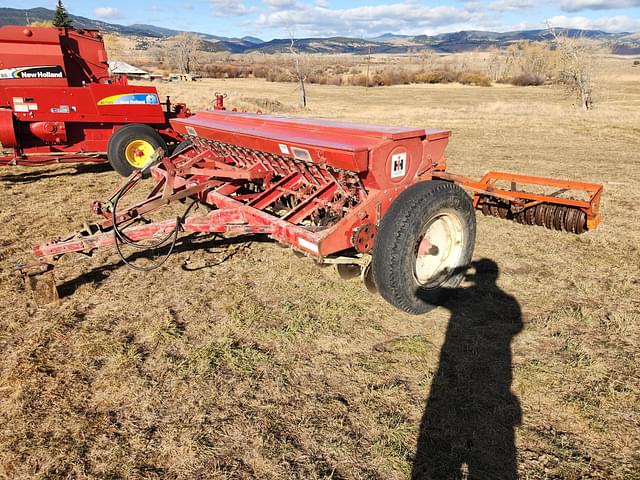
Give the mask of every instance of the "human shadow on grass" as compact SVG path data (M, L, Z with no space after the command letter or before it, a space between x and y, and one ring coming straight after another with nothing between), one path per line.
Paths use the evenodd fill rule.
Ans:
M476 272L466 278L474 283L468 287L451 290L442 305L451 312L445 339L440 355L439 365L434 377L421 423L416 453L412 469L412 480L484 479L517 479L517 466L515 440L515 428L521 421L521 410L518 399L511 391L512 377L512 362L511 341L522 329L521 309L515 298L501 290L496 283L500 272L496 263L488 259L482 259L472 264Z
M233 237L222 237L218 235L210 236L205 236L198 234L192 234L181 238L177 241L172 253L195 251L204 251L208 253L223 253L211 251L215 248L223 248L241 244L256 243L273 243L274 241L265 235L259 234L241 235ZM74 278L61 283L57 288L59 297L63 298L72 295L81 285L90 284L98 286L107 278L111 272L121 268L127 268L122 260L115 263L104 265L83 273ZM228 259L232 255L225 255L222 261L218 261L198 267L189 267L182 264L181 269L188 271L194 271L216 266ZM127 261L134 261L150 257L150 253L146 251L135 251L131 254L126 256ZM170 246L168 244L160 248L154 249L153 254L160 259L169 252Z
M0 181L7 183L18 183L27 184L50 178L65 177L71 177L79 175L108 172L112 170L110 163L87 163L85 164L70 165L68 164L59 164L60 169L48 170L38 170L35 166L33 170L17 174L0 175ZM73 170L68 169L72 166ZM3 168L12 168L10 167L0 167Z

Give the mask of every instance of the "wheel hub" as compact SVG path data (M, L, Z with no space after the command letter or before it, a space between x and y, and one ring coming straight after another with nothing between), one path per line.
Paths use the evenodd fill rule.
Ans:
M414 275L418 283L424 288L433 288L438 286L451 275L459 265L463 250L463 226L458 216L449 212L443 213L432 219L426 224L416 246L416 254Z
M133 140L125 147L125 158L129 164L138 169L144 167L154 153L154 147L148 142L144 140Z

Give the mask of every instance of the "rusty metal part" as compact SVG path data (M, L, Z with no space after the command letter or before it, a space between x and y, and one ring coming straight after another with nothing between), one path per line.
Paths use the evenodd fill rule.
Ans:
M377 234L377 226L372 224L363 224L357 228L354 232L353 239L353 243L354 247L358 252L363 253L369 253L373 248L375 238Z
M373 278L372 271L370 263L369 265L364 266L361 270L360 276L366 288L370 293L377 294L378 291Z
M490 202L496 201L489 197L481 198L481 205L479 208L484 215L497 217L514 221L521 224L542 226L548 229L578 234L584 233L588 229L587 224L587 217L585 212L578 208L551 204L541 203L531 207L526 208L516 213L512 213L507 206L499 206Z
M336 264L335 267L337 272L341 279L347 280L359 277L361 273L362 269L360 265L356 264Z
M16 266L21 276L25 288L31 292L34 300L38 305L42 305L59 302L59 297L53 272L53 265L45 262L34 262L30 264L20 264Z
M488 172L481 180L477 181L458 175L442 172L434 172L434 178L455 182L474 193L473 203L475 208L481 210L484 214L515 221L522 224L543 226L550 229L565 231L578 234L597 228L601 220L600 204L603 188L601 184L563 180L501 172ZM520 187L524 185L536 188L555 188L552 194L532 193ZM584 200L568 197L567 192L587 198ZM511 188L500 188L501 183L509 184Z

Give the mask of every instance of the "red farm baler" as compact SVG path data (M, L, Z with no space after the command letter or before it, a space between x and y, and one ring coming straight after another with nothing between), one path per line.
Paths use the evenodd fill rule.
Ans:
M489 171L479 182L447 172L444 153L450 134L448 130L370 126L321 120L299 119L218 110L171 121L173 128L186 138L186 144L169 157L158 150L158 158L134 174L105 201L94 203L93 210L101 219L71 235L34 246L39 262L19 266L29 283L47 299L56 298L51 261L71 252L89 254L98 247L114 247L124 262L142 271L160 265L172 252L180 234L263 234L323 264L335 264L341 276L361 275L367 286L378 291L393 305L409 313L425 313L461 282L473 254L476 226L474 210L519 223L579 234L599 226L602 185ZM160 249L160 261L145 266L122 253L124 249ZM156 181L143 201L127 205L125 197L134 187L148 184L140 180L150 174ZM161 209L189 201L183 214L165 219L150 219ZM205 214L193 215L192 206L205 205Z
M184 104L171 105L170 101L161 102L155 87L130 85L126 77L114 77L110 75L107 55L101 34L94 30L78 30L70 28L7 26L0 28L0 165L44 165L53 163L96 162L110 162L114 169L125 176L146 164L157 147L167 151L167 146L180 141L180 137L169 123L170 118L185 117L190 114Z

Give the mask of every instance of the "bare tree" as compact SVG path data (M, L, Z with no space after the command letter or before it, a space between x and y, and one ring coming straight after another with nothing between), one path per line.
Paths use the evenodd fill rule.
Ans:
M202 46L202 39L196 35L189 33L183 32L172 38L170 44L170 48L173 53L171 57L173 63L177 69L181 74L189 74L193 72L197 65L198 55L198 51Z
M494 48L488 52L488 71L493 81L512 81L520 79L520 85L542 85L556 75L557 63L557 53L551 49L550 42L521 41L513 44L504 49Z
M368 50L367 60L366 75L366 88L369 88L370 84L370 74L371 54L371 48L369 45Z
M421 51L419 55L420 59L421 67L422 71L426 71L434 69L434 65L438 58L438 56L434 50L430 49L426 49Z
M488 54L487 67L488 73L493 81L504 81L516 75L517 50L517 46L512 44L503 49L495 47L491 48L487 53Z
M294 44L294 36L292 30L289 33L291 43L289 49L293 57L294 63L294 74L296 79L299 84L299 108L305 108L307 103L306 95L305 82L307 77L306 74L301 66L300 56L299 52L295 49Z
M558 70L560 79L577 98L582 108L589 111L593 106L593 74L595 67L595 60L596 46L593 42L583 38L577 37L570 37L563 33L557 31L549 26L549 30L555 41L558 60Z

